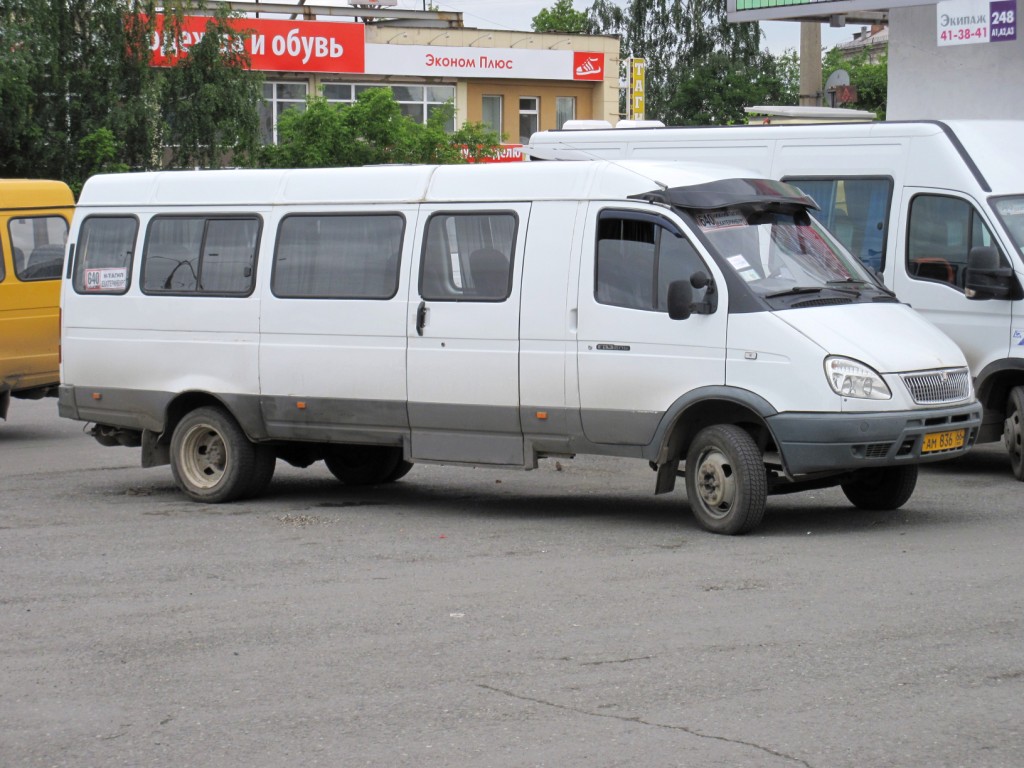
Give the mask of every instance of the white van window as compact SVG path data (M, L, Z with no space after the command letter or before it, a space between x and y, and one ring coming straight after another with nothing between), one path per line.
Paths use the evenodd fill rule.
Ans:
M917 195L911 200L907 241L907 273L915 279L946 283L961 290L963 289L968 256L972 247L993 245L993 237L978 213L969 202L959 198L933 195Z
M428 300L446 301L503 301L510 296L513 259L518 218L511 212L469 213L443 213L433 215L428 224L421 267L419 285L421 297Z
M811 213L828 228L844 246L866 266L877 271L882 271L885 265L885 256L893 182L890 178L793 178L787 177L783 180L796 186L809 195L819 204L821 210Z
M667 312L668 285L674 280L688 280L695 271L707 271L702 261L689 241L655 222L649 215L635 216L628 212L602 211L598 224L595 284L594 296L599 303L639 310ZM695 301L703 301L705 288L695 290Z
M9 230L15 273L21 281L51 280L61 278L64 250L68 232L68 222L61 216L40 216L10 219Z
M252 292L255 267L255 260L261 221L255 217L154 217L150 223L143 255L142 288L144 293L204 294L219 295L246 295Z
M284 298L362 299L389 299L397 293L400 261L405 219L397 214L347 215L292 215L284 218L279 228L271 284L273 295Z
M993 204L996 211L1021 254L1024 254L1024 196L1016 196L993 200Z
M132 260L138 228L138 220L134 217L100 216L90 216L83 221L79 233L75 261L73 285L76 292L95 294L122 294L127 291L130 283Z

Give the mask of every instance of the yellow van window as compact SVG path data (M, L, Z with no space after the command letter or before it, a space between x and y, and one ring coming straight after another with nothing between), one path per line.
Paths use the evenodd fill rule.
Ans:
M20 281L51 280L61 278L63 259L68 230L67 220L60 216L37 216L31 217L11 218L8 229L12 248L12 260L15 273Z

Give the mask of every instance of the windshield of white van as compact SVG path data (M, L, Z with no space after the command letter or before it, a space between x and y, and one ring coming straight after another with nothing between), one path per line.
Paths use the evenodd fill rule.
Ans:
M725 264L744 280L752 291L766 299L813 298L807 294L823 294L820 299L877 300L879 295L889 295L854 257L825 229L801 209L790 212L772 212L740 207L692 212L697 225L723 258Z
M994 208L1017 248L1019 253L1024 254L1024 196L1013 196L993 200Z

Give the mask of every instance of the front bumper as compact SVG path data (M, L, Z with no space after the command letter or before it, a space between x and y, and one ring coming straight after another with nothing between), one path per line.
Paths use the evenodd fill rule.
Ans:
M787 473L794 476L812 473L931 462L957 457L967 452L976 442L982 419L982 406L975 401L963 406L893 412L837 414L809 413L781 413L767 418L767 423L774 437ZM925 435L961 429L965 430L963 446L922 453L922 445Z

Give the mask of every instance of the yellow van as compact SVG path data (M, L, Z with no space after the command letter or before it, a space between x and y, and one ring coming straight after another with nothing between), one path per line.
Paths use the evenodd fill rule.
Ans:
M55 394L59 379L59 296L65 244L74 204L73 194L67 185L57 181L0 179L0 418L6 419L11 397L34 399Z

